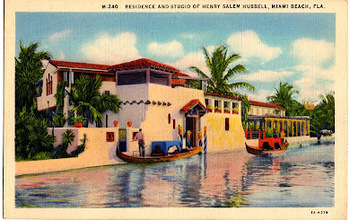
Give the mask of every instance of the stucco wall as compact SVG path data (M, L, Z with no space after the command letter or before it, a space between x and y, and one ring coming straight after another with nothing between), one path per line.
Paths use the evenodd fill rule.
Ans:
M85 151L81 153L78 157L74 158L54 159L49 160L31 161L16 162L16 175L32 174L58 171L75 169L98 166L118 164L119 163L125 163L116 157L116 144L118 140L118 132L117 128L71 128L77 134L75 138L80 144L80 140L83 139L84 134L86 134L87 138L86 146ZM106 132L114 132L114 142L106 142ZM54 134L62 133L67 129L65 128L57 128Z
M210 152L241 149L244 149L245 145L245 139L244 132L242 127L240 115L229 114L221 113L209 113L202 117L202 127L207 126L207 151ZM229 129L227 132L225 129L225 118L229 118Z
M43 75L43 79L42 96L37 98L37 109L40 111L48 108L49 107L57 106L56 105L56 100L54 96L56 94L57 86L57 68L51 64L49 63ZM52 75L52 94L47 96L46 93L46 81L48 77L48 74Z

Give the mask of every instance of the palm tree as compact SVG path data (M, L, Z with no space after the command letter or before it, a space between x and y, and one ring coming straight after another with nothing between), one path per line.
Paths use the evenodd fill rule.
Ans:
M316 107L315 112L317 113L316 117L321 121L322 121L322 127L318 128L321 130L322 129L329 129L333 131L335 130L335 103L334 92L330 92L325 95L326 96L323 95L321 96L322 100L320 104L317 106Z
M207 91L216 93L221 94L232 95L241 97L242 95L232 90L242 88L246 88L249 90L255 90L255 87L248 83L244 82L237 82L229 83L230 79L237 74L242 73L246 71L245 67L241 64L236 64L233 68L229 68L230 65L241 57L237 54L233 54L229 55L226 46L221 45L216 48L211 57L206 48L203 47L203 51L205 56L206 64L210 71L210 77L197 67L191 66L190 68L201 76L205 78L210 78L207 82Z
M68 129L62 135L62 143L55 149L54 156L56 158L63 158L68 157L67 150L68 146L72 144L74 140L75 136L72 130Z
M210 78L207 82L207 91L216 93L220 94L224 94L238 97L242 99L243 103L243 123L247 122L248 118L248 113L250 108L250 104L247 96L234 91L241 88L246 88L249 90L254 91L256 87L246 82L237 82L229 83L230 79L240 73L244 73L247 69L241 64L237 64L232 68L228 68L231 64L241 58L238 54L234 54L228 55L227 47L220 45L213 52L212 56L210 56L206 48L203 47L204 56L205 54L206 65L210 71L211 78L201 70L197 67L191 66L190 69L194 70L196 73L205 78Z
M70 100L73 104L74 107L72 109L76 114L84 117L93 124L94 120L99 127L103 120L103 113L108 110L110 110L117 114L120 108L121 102L116 95L112 95L100 94L99 90L102 84L102 79L98 75L94 78L88 78L87 76L83 76L76 81L74 86L69 93Z
M39 44L38 43L34 43L26 47L20 41L20 50L18 58L15 58L15 144L16 160L26 159L30 159L43 152L51 152L53 148L54 137L47 132L48 122L45 118L41 117L36 108L36 103L37 89L35 84L43 75L44 71L42 67L42 60L51 58L48 52L36 52Z
M15 96L16 112L20 112L24 106L27 110L36 103L37 89L35 83L43 76L44 70L42 64L42 60L49 59L51 58L48 52L42 52L44 51L36 52L39 45L38 43L34 43L26 47L20 41L20 50L18 58L15 58Z
M268 98L266 99L270 101L273 103L283 107L286 109L286 115L288 116L295 115L296 111L299 109L301 104L294 100L293 97L294 94L299 94L299 91L294 89L294 87L286 82L286 83L279 82L279 88L275 88L275 95L266 97Z

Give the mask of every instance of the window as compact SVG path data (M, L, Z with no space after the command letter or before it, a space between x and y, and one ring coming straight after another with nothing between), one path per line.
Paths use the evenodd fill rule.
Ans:
M52 93L52 75L48 74L48 78L46 80L46 95L51 95Z
M145 84L146 82L146 72L142 71L141 72L127 73L118 73L118 85L122 85L139 84Z
M224 108L229 108L229 103L225 101L224 104Z
M171 124L171 114L168 114L168 124Z
M236 103L234 102L232 102L232 109L237 108L236 105Z
M68 72L66 71L64 72L63 73L63 80L67 82L68 82Z
M205 99L205 105L208 106L209 104L209 99Z
M107 89L104 93L106 94L104 95L110 95L110 91L108 90Z
M165 85L169 85L169 76L168 74L164 74L158 73L151 71L150 76L150 82L156 84Z
M106 141L109 142L114 142L114 132L107 132L106 135Z
M177 128L176 127L176 122L174 118L173 120L173 129Z
M225 131L229 131L229 118L225 118Z
M219 107L219 100L215 100L214 105L215 103L215 107Z

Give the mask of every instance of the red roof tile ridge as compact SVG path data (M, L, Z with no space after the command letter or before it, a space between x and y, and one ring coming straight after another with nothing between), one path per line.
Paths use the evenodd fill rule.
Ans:
M272 103L260 102L261 101L250 100L250 102L249 100L250 104L255 105L266 107L270 107L277 108L284 110L285 110L285 108L276 104Z
M101 64L88 63L82 62L77 62L65 61L53 60L49 60L50 63L56 66L71 67L81 68L96 69L100 69L107 70L110 66L111 65Z
M158 62L147 58L141 58L131 61L118 64L117 64L110 66L111 69L136 67L142 67L153 66L163 68L177 72L180 72L180 70L176 68L169 65Z
M205 109L206 109L206 106L201 103L199 99L193 99L190 101L180 109L181 114L182 113L186 113L187 112L194 106L198 103Z

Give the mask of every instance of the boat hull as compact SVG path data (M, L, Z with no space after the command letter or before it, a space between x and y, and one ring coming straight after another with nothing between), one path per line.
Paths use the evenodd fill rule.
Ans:
M287 149L290 143L286 142L282 145L281 149L267 150L265 150L259 147L250 146L246 144L246 149L248 153L255 155L271 155L280 154L284 153Z
M202 147L194 147L190 150L187 152L163 156L152 156L142 157L129 155L124 153L119 150L119 146L117 149L116 153L119 158L124 161L130 163L153 163L166 162L178 160L193 156L194 155L198 154L203 150Z

